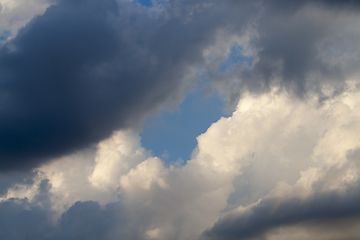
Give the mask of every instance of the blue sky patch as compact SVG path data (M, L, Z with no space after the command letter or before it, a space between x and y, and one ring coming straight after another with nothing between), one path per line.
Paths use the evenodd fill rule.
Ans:
M236 44L232 46L230 50L230 53L227 59L219 64L218 69L219 71L224 72L236 67L236 66L240 64L243 65L247 64L245 65L251 66L254 58L242 55L243 47L237 44Z
M11 36L11 32L7 30L3 32L0 36L0 42L4 41L9 37Z
M151 7L153 6L152 0L138 0L138 2L144 6Z
M159 156L163 158L163 160L169 163L176 161L180 158L186 161L188 160L197 143L196 137L205 132L209 128L211 124L217 121L221 117L225 115L223 111L224 107L224 103L217 94L210 96L205 96L196 91L189 94L183 102L179 105L179 109L173 112L164 111L160 116L155 116L149 117L144 125L143 131L140 135L142 138L142 146L152 151L155 156Z

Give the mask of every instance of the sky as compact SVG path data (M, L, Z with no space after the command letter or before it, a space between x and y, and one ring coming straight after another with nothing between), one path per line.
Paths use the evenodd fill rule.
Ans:
M309 0L299 1L277 0L166 0L0 0L0 239L9 240L118 240L347 240L360 238L360 16L360 2L355 0Z
M174 109L170 111L165 111L151 115L146 120L140 134L142 146L152 151L155 156L161 156L163 161L168 163L185 161L189 159L193 150L195 149L197 144L196 137L205 132L209 128L211 124L215 122L223 116L227 116L227 114L224 103L219 96L214 94L209 96L205 95L198 91L194 91L185 96L185 99Z

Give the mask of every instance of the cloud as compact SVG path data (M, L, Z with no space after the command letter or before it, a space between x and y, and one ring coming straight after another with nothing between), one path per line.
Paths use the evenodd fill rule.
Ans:
M28 213L31 219L39 214L46 216L49 222L44 225L44 220L34 221L41 237L52 239L72 238L115 239L122 237L126 239L263 239L277 238L282 239L306 239L303 232L309 232L308 239L324 236L330 231L343 240L357 235L358 215L359 138L359 112L354 110L360 106L358 89L350 84L347 91L336 97L325 101L319 106L316 95L305 102L275 89L268 94L258 95L249 93L244 95L231 117L221 119L215 123L203 134L198 137L198 145L189 161L183 166L172 165L168 166L141 146L138 134L131 130L117 132L110 138L101 142L97 148L60 158L39 168L32 184L16 184L3 196L1 204L17 204L16 211ZM32 231L14 226L22 234Z
M0 220L1 224L0 231L0 237L3 239L38 239L42 238L51 232L53 228L50 217L51 212L47 205L48 199L49 182L47 180L43 180L37 187L38 192L34 199L34 202L31 202L26 199L12 198L0 202L0 209L1 215Z
M253 61L250 67L245 64L238 64L238 67L226 72L218 72L216 66L223 61L231 56L223 51L223 55L210 52L209 56L213 57L213 62L208 65L206 74L209 78L214 80L215 84L222 93L228 96L228 100L236 105L242 91L246 89L255 92L262 93L269 90L275 85L300 97L304 97L309 91L327 98L342 92L345 85L345 80L358 75L357 63L359 62L358 42L359 36L359 30L357 26L359 21L359 5L357 1L280 1L260 1L258 6L257 13L253 15L253 20L248 29L248 38L232 39L234 32L226 32L218 41L218 50L225 47L229 50L238 44L244 47L242 53L244 59L251 57ZM324 86L332 88L332 92L323 92ZM233 0L234 5L238 4Z
M318 230L318 236L330 231L339 236L333 239L354 239L353 233L348 235L348 230L358 226L359 216L360 210L358 204L360 197L358 192L359 184L358 182L341 193L335 191L325 192L318 192L308 198L304 199L291 192L286 193L287 188L281 196L268 196L253 206L237 210L223 218L218 222L208 231L204 232L204 239L272 239L275 234L275 239L284 238L283 234L276 233L280 229L285 229L289 226L315 232ZM304 236L301 239L314 239L314 235ZM299 239L295 234L292 236L287 235L288 239ZM354 235L358 237L359 232ZM332 239L330 236L325 239ZM295 188L294 191L299 190Z
M167 20L165 14L153 16L143 8L130 2L119 2L111 0L103 1L61 1L47 9L41 16L37 16L20 31L15 38L6 43L0 50L1 92L1 127L0 143L1 169L28 169L37 166L46 159L57 157L94 144L100 140L109 137L114 130L127 127L137 127L148 113L165 105L169 106L180 99L192 66L202 62L202 48L211 42L216 29L220 24L212 20L206 26L201 23L209 18L195 13L189 23L184 23L183 17L175 17ZM183 7L174 9L170 4L169 14L176 10L180 11ZM212 7L205 11L216 13Z
M359 199L358 187L359 159L358 154L359 140L357 136L360 128L356 122L359 117L355 111L358 105L358 93L348 93L329 101L323 106L314 108L301 102L289 104L292 100L274 95L272 99L261 95L254 102L246 98L240 102L235 116L241 112L241 128L245 135L250 132L248 139L252 139L255 134L254 143L248 140L244 142L248 150L253 152L253 159L248 158L248 167L242 168L243 174L237 177L234 183L235 191L229 199L228 213L222 218L210 229L205 231L201 239L313 239L322 236L326 239L333 239L325 233L330 231L335 235L334 239L352 239L359 234L356 230L358 222L359 210L357 206ZM232 131L235 137L240 133L233 126ZM256 133L262 133L257 138Z
M148 7L131 1L65 0L52 5L41 15L35 17L15 35L5 40L0 49L0 166L1 170L0 227L0 237L6 239L120 239L226 239L353 239L359 237L359 162L360 104L358 76L359 48L358 1L226 1L221 6L215 1L168 1ZM138 129L146 115L167 106L172 106L182 99L184 92L197 84L204 87L205 92L215 89L237 105L232 115L214 122L206 132L197 137L198 144L186 164L165 164L161 159L142 147ZM28 170L15 173L9 170Z
M148 113L174 105L181 100L186 89L197 83L194 79L203 73L211 80L204 84L229 97L230 102L236 103L242 91L264 92L276 85L302 96L308 92L317 92L325 98L342 92L345 86L344 80L358 73L357 63L360 55L357 47L359 37L357 3L350 1L308 1L301 3L289 3L282 1L255 1L250 3L246 1L228 1L219 6L216 1L167 1L148 8L130 1L100 0L80 1L60 1L46 9L42 15L37 15L15 35L4 43L0 50L1 91L0 152L2 170L31 169L48 160L83 149L108 137L116 130L131 127L139 127ZM251 59L250 64L243 64L237 60L226 59L235 45L241 50L240 58ZM232 66L225 72L218 68L223 62ZM324 93L323 87L329 85L333 90ZM44 7L50 3L35 2ZM29 10L29 15L42 12Z
M7 37L11 37L16 36L19 29L23 27L35 16L44 12L48 6L54 2L51 0L18 0L14 1L6 0L0 0L0 10L1 14L0 19L0 36L6 33L6 38L2 39L0 37L0 45Z

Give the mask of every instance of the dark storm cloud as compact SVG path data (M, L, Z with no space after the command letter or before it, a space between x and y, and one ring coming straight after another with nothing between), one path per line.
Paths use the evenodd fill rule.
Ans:
M102 206L97 202L92 201L76 202L55 221L55 212L51 210L50 200L51 194L49 191L52 187L48 180L43 180L38 187L38 191L33 200L13 198L0 202L0 239L7 240L14 239L25 240L36 240L40 239L49 240L77 240L79 239L96 240L135 239L144 239L144 232L137 227L129 227L129 216L121 201L112 203Z
M281 78L283 86L291 88L300 95L309 90L307 86L309 80L307 78L309 74L314 73L321 75L321 82L324 79L330 80L336 78L337 82L346 74L340 66L329 66L324 60L319 57L321 53L318 47L321 42L327 38L333 38L341 29L336 29L331 25L336 24L335 17L343 11L347 12L351 6L360 6L359 1L310 1L289 1L277 0L265 3L265 11L259 22L259 32L260 36L258 40L255 44L260 49L259 56L260 61L256 63L252 71L252 75L264 79L266 87L273 77ZM328 11L330 16L326 15L321 11ZM334 48L339 47L335 44L329 48Z
M317 194L309 199L305 200L298 198L285 199L269 198L263 200L257 205L241 214L235 213L225 217L217 222L212 228L204 233L204 239L238 240L243 239L256 239L262 236L265 236L267 232L275 228L287 226L311 221L312 226L319 226L324 225L330 228L334 228L332 222L341 227L341 222L353 218L359 218L360 212L359 200L360 201L359 184L347 190L345 194L333 192L320 194ZM345 225L342 230L340 227L338 231L343 233L346 237ZM326 232L326 229L321 230Z
M139 125L147 113L165 104L170 104L179 100L186 81L185 77L189 67L202 62L202 49L212 42L217 28L225 24L224 17L226 9L205 8L188 16L195 4L186 1L170 3L164 6L166 14L151 17L144 7L140 7L131 2L121 4L114 0L79 0L75 1L63 0L56 5L49 7L43 15L36 17L12 40L4 45L0 51L0 100L0 167L2 171L10 169L28 169L37 166L47 158L56 157L86 147L107 137L115 130L120 128Z
M120 203L112 203L100 208L99 203L90 201L84 202L77 202L61 215L59 221L53 221L55 212L51 211L50 201L51 193L48 191L52 188L48 180L43 180L38 186L38 192L32 200L14 198L0 202L0 238L5 240L16 239L25 239L32 240L41 239L52 240L75 239L112 239L112 233L115 228L123 230L123 221L126 215Z
M266 91L279 78L282 85L302 96L309 88L316 88L323 80L334 81L340 92L346 71L356 71L357 61L347 62L344 68L340 63L330 67L319 55L318 43L339 30L333 26L332 16L320 15L322 10L343 15L348 11L355 11L359 1L227 1L220 4L216 1L165 1L161 13L151 12L147 8L129 1L101 0L63 0L47 9L43 15L35 17L27 26L20 30L17 36L2 46L0 52L0 170L29 169L37 166L46 160L76 151L89 146L111 135L113 131L126 127L138 126L149 112L177 102L182 98L183 90L190 79L187 75L191 67L204 68L203 50L215 43L215 39L221 28L225 34L243 35L250 22L259 35L250 42L257 50L257 59L249 69L235 68L231 74L240 81L240 89L227 81L227 76L214 69L208 71L209 79L229 86L229 92L238 94L243 86L255 92ZM298 14L308 5L313 5L314 15ZM309 81L308 76L312 72L322 77ZM348 45L357 45L356 35ZM338 49L336 38L332 46Z
M39 240L37 239L52 240L62 240L67 239L71 240L84 239L91 239L95 240L106 239L118 239L120 236L116 234L116 231L123 230L126 224L121 221L124 215L121 205L118 203L109 204L104 207L100 207L99 203L90 201L84 202L77 202L66 211L62 215L57 223L52 220L54 213L36 204L31 203L25 199L10 199L0 203L0 209L1 213L0 220L1 225L0 230L0 238L5 240L16 239ZM123 232L121 237L127 236Z
M331 231L336 232L341 239L357 239L359 232L347 234L349 228L357 228L360 221L360 182L348 183L339 191L329 190L332 181L343 177L347 170L352 168L359 169L360 157L360 148L356 148L348 151L347 156L348 161L343 167L334 166L328 170L326 174L311 185L315 193L310 196L304 198L292 195L289 193L281 197L270 195L262 199L259 203L249 207L245 210L241 212L234 211L218 221L211 229L204 232L201 239L217 240L263 239L270 233L276 232L277 229L290 226L295 226L306 229L313 232L324 233Z
M25 200L11 199L0 203L0 209L1 213L0 218L1 225L0 230L0 239L44 239L43 236L52 230L51 222L49 220L47 211L42 210L40 207L32 206Z
M228 92L237 95L244 87L253 92L262 92L266 91L275 84L276 84L302 98L309 90L321 95L321 86L326 82L335 87L335 94L343 91L345 79L352 73L358 70L358 64L360 60L360 54L358 50L359 38L359 32L347 30L354 26L359 19L360 1L333 1L319 0L297 1L274 0L258 2L262 9L254 21L255 30L258 34L250 42L256 53L255 61L250 68L239 67L228 73L222 74L212 69L208 70L208 76L226 84L225 78L229 78ZM232 96L233 102L237 104L238 96ZM344 59L352 54L353 59ZM350 34L357 34L353 39ZM233 0L234 5L239 4Z
M33 179L37 174L37 172L30 172L32 171L26 172L20 172L14 171L16 172L9 172L1 173L0 176L0 196L6 194L7 190L12 187L13 187L17 184L31 185L34 183Z
M276 0L272 0L274 1L269 1L273 8L283 9L287 9L288 11L292 9L295 10L307 4L321 4L323 8L324 7L339 7L344 8L360 7L360 2L357 0L310 0L296 1Z
M101 208L99 204L95 202L90 201L86 202L76 202L67 212L63 213L59 222L59 230L53 232L50 239L67 239L71 240L82 239L109 239L111 235L111 231L117 226L121 224L121 222L118 222L116 215L120 216L124 214L119 208L119 204L108 204L105 208Z
M31 203L26 199L20 199L14 198L3 201L0 202L0 238L5 240L10 239L44 239L45 236L53 231L54 227L51 220L51 215L52 213L49 208L49 190L51 187L47 180L43 180L38 187L39 193L33 199L38 203Z

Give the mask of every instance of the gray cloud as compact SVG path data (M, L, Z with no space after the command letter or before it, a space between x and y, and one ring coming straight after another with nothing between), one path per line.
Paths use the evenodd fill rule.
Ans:
M335 27L331 26L338 23L335 19L337 13L341 15L341 11L353 5L354 1L283 1L275 1L264 5L268 9L261 18L259 22L259 32L260 36L255 46L260 49L259 56L259 60L254 66L252 75L259 76L265 80L267 86L274 77L281 78L285 86L294 90L299 94L303 94L309 89L307 85L311 80L308 75L314 73L320 75L317 81L342 80L347 69L342 69L340 65L330 66L326 63L326 59L322 59L319 54L326 49L319 49L318 45L328 38L335 38L343 26ZM329 49L338 47L336 43L327 47ZM327 57L334 57L330 55Z
M295 1L227 1L220 5L215 1L166 1L159 12L149 10L133 3L110 0L73 1L63 0L48 8L43 15L36 17L11 40L4 44L0 50L0 148L0 169L4 171L15 169L30 169L50 159L88 147L109 136L115 130L128 127L138 127L149 112L177 103L181 98L187 85L194 76L192 69L202 69L207 64L202 51L215 44L220 29L230 35L242 36L251 25L259 35L249 41L255 52L253 65L249 68L237 67L229 73L220 73L217 68L209 67L207 74L213 85L223 85L222 89L236 102L243 87L256 92L266 91L275 83L301 96L308 91L320 89L323 82L330 83L336 87L335 94L342 91L346 77L358 70L359 52L350 48L358 45L358 35L350 36L351 28L343 38L341 29L354 19L358 19L358 15L348 17L348 13L357 11L358 1L306 1L299 3ZM335 49L342 49L338 55Z
M42 210L41 208L36 206L32 206L25 200L11 199L0 203L0 207L1 215L0 219L1 223L0 234L1 239L44 239L42 238L53 229L49 220L47 211Z
M1 170L16 169L26 169L34 167L48 158L56 157L91 145L109 136L115 129L138 126L149 112L178 101L181 97L190 67L200 64L203 60L201 50L212 42L217 28L226 23L222 20L226 9L204 8L199 13L195 11L187 20L185 19L195 4L186 2L179 6L177 2L167 4L163 14L152 16L145 9L131 3L119 3L113 0L69 1L64 0L53 6L49 7L43 15L35 17L25 28L21 29L16 37L1 48L0 53L1 90L0 127L0 162Z
M320 235L329 232L334 234L335 239L357 239L359 232L355 230L355 234L349 230L357 229L360 219L360 207L358 203L360 200L359 181L347 185L340 191L334 190L330 190L328 185L332 180L336 179L354 164L358 165L360 161L359 154L359 148L349 151L347 158L351 161L341 167L334 166L319 180L313 183L312 186L315 191L311 196L305 198L297 196L285 195L281 197L277 196L269 195L253 206L248 207L245 211L233 211L221 219L210 229L204 232L201 239L220 239L224 240L241 239L268 239L269 235L276 233L280 229L295 227L305 229L305 231ZM294 235L286 239L313 239L315 235L310 235L306 237L298 238ZM327 239L334 239L329 237L324 237Z
M98 145L96 152L85 152L67 156L40 167L38 175L33 178L34 185L27 183L13 186L0 200L1 222L9 218L9 227L1 230L5 239L100 239L104 240L123 239L173 239L184 240L197 239L203 231L217 224L202 236L206 239L310 239L356 239L359 235L359 168L360 152L358 135L360 114L356 110L359 106L359 90L353 89L319 107L315 102L308 103L294 99L286 93L279 94L275 93L244 97L232 117L221 119L210 127L207 132L199 136L197 151L186 165L165 167L160 159L153 157L141 145L138 133L129 131L121 131ZM30 222L31 229L18 225L17 218L23 217ZM303 237L302 232L313 234ZM236 178L242 173L243 178ZM232 197L240 199L235 202ZM243 181L238 185L235 181Z
M1 214L0 219L0 239L44 239L44 237L52 232L54 228L51 219L52 211L48 208L49 194L49 190L51 187L47 180L43 180L38 186L39 192L34 199L36 203L29 202L27 198L23 199L13 198L0 202L0 210Z
M116 216L121 216L122 212L125 212L121 209L121 205L117 203L108 205L104 208L101 208L99 204L91 201L85 202L77 202L66 212L62 215L59 221L59 230L53 232L51 237L48 239L95 239L115 239L111 237L111 233L117 226L121 227L119 220Z
M357 187L349 190L345 196L335 193L321 194L305 201L299 198L295 198L283 201L279 203L279 199L266 199L247 213L240 216L233 215L228 216L216 223L212 229L204 233L206 239L221 239L225 240L236 239L251 239L265 235L270 230L277 227L289 226L295 224L311 220L313 225L320 225L331 221L340 223L344 219L348 219L359 216L360 210L358 203L360 199ZM327 224L328 228L332 228L332 224Z
M359 22L359 13L360 6L359 1L324 1L320 0L298 1L291 1L275 0L273 1L259 1L260 9L253 22L255 35L249 42L254 52L254 60L251 67L240 66L226 73L221 73L212 68L207 69L209 78L216 80L225 89L225 94L229 93L234 95L229 97L235 105L239 97L239 93L245 88L251 91L261 93L269 90L272 86L277 85L299 97L303 97L309 92L314 92L323 98L322 87L327 84L334 86L334 94L339 94L344 90L346 78L358 71L358 63L360 59L360 54L358 50L360 32L354 28ZM233 1L234 5L239 3Z
M78 201L62 214L60 218L55 220L55 214L45 203L49 201L49 189L52 187L48 185L48 181L44 180L39 187L40 190L33 200L13 198L0 202L0 213L1 211L0 221L1 225L0 230L0 238L6 240L14 239L25 240L35 240L39 239L50 240L62 240L66 239L75 240L82 239L97 240L132 239L145 239L144 232L139 225L131 226L131 216L129 216L121 201L112 203L102 206L98 202L90 201Z
M66 212L61 216L58 224L53 222L51 212L30 203L25 199L21 200L17 199L11 199L0 203L0 207L1 215L0 219L1 223L0 234L1 239L7 240L10 239L26 239L30 240L41 239L53 240L62 239L91 239L95 240L106 239L115 239L109 237L116 224L118 224L114 210L119 213L119 204L112 204L102 209L98 203L90 201L86 202L77 202Z
M61 215L61 217L54 222L55 212L51 210L50 194L51 185L47 179L43 179L38 186L38 192L30 202L27 198L21 199L17 198L13 198L0 202L0 210L1 214L0 219L0 238L5 240L16 239L22 240L23 239L33 240L38 239L54 240L71 239L91 239L95 240L106 239L117 239L119 236L115 230L124 232L126 212L120 202L111 203L101 207L99 203L91 201L77 202Z
M11 172L7 172L0 174L0 196L6 194L7 189L11 188L12 187L16 185L14 184L20 184L31 185L34 183L33 179L36 175L38 173L35 171L22 172L14 171L9 171Z

